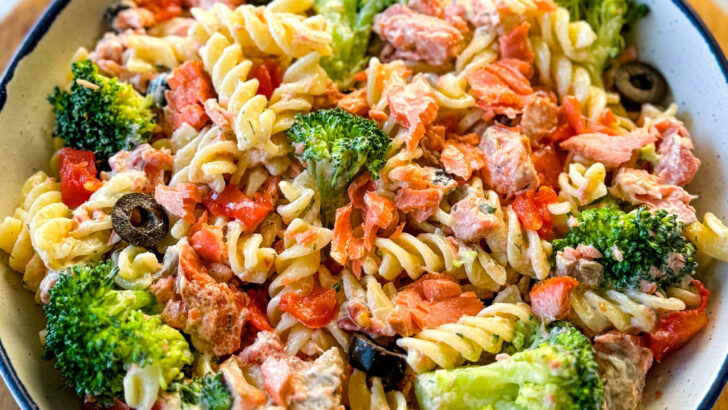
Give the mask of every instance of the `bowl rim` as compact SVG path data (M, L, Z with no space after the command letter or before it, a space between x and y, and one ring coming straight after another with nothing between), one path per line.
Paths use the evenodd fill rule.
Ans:
M53 0L26 36L8 64L0 80L0 113L7 101L7 86L13 78L18 65L25 57L32 53L36 46L45 35L55 20L72 0ZM0 375L19 407L23 410L35 410L40 408L31 396L18 376L0 337ZM728 84L728 61L725 55L714 36L694 9L686 0L671 0L688 19L707 43L711 52L714 56ZM697 407L700 410L711 410L728 382L728 355L723 360L717 377L712 383L710 388Z

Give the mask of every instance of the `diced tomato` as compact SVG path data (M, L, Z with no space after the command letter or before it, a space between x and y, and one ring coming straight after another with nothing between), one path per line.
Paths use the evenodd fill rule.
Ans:
M74 208L88 200L92 193L102 185L101 181L97 177L97 171L95 165L95 157L93 152L76 150L69 147L61 149L58 153L62 200L68 206Z
M321 328L333 320L338 310L336 292L334 289L325 289L316 287L306 292L302 293L289 292L282 295L278 307L281 311L289 313L306 326L313 329Z
M226 260L227 252L227 247L223 240L222 229L221 227L213 226L203 223L201 227L190 236L190 244L203 259L213 262L222 263Z
M158 185L155 189L155 200L164 207L170 213L189 223L193 223L195 219L194 211L197 204L203 201L197 185L189 183L183 183L172 187L162 185Z
M257 192L252 200L246 196L234 185L228 185L220 194L212 192L204 198L203 203L210 213L217 216L226 216L230 218L234 218L241 222L248 230L254 228L273 208L273 204L270 198Z
M258 289L251 289L247 290L247 295L249 296L250 300L248 307L248 322L256 329L260 331L274 331L265 313L265 308L268 302L265 295L265 289L260 288Z
M531 157L534 167L538 175L541 184L558 190L558 178L563 169L563 164L561 159L553 147L552 145L534 147Z
M272 96L273 92L279 87L282 81L282 77L278 63L274 59L267 58L254 67L250 75L250 78L256 78L259 82L257 94L265 96L268 100Z
M563 319L570 313L570 296L572 291L579 285L576 279L566 276L548 278L534 285L529 294L531 301L533 312L540 318L548 322Z
M137 5L147 9L153 13L155 18L156 22L161 22L169 20L180 15L182 11L182 0L136 0Z
M548 205L557 202L557 194L553 189L547 186L542 186L536 191L527 191L518 195L512 203L512 207L525 229L538 231L539 235L547 239L553 236L552 223L552 214L548 209Z
M706 309L710 293L701 282L693 279L692 283L697 288L702 300L701 304L698 308L690 310L673 312L666 315L661 318L658 323L657 330L647 335L647 346L652 352L657 362L661 362L664 357L679 349L697 334L707 324L708 320Z

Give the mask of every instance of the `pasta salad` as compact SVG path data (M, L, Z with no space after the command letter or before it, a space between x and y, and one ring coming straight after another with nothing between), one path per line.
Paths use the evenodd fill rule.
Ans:
M0 223L0 247L46 314L47 325L40 335L44 359L52 361L88 409L588 409L639 409L648 371L706 327L709 293L699 275L714 259L728 261L728 227L711 212L699 219L686 188L701 167L689 132L669 98L669 85L657 68L639 60L639 45L628 44L622 34L650 11L633 0L252 0L117 0L102 15L109 29L90 51L80 47L71 60L66 81L48 93L56 123L51 137L57 149L46 171L38 171L23 185L17 210Z

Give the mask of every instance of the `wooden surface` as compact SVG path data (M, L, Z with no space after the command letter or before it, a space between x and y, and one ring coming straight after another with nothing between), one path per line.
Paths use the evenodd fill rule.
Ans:
M0 22L0 71L2 71L27 32L38 17L52 0L23 0L18 7ZM688 0L698 12L711 30L724 50L728 53L728 16L711 0ZM18 407L4 385L0 385L0 410L16 410ZM728 410L728 392L724 391L714 409L719 410Z

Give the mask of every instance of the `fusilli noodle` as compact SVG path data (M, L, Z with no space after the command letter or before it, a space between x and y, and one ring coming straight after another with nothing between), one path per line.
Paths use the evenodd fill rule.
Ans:
M407 350L407 361L411 368L418 373L426 372L438 366L446 369L450 369L464 362L478 362L485 351L494 354L500 352L503 342L509 342L513 340L516 321L532 321L532 313L527 304L514 304L496 303L486 308L476 316L464 316L456 323L445 324L433 329L425 329L413 337L408 337L397 340L397 345Z

